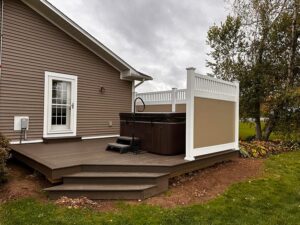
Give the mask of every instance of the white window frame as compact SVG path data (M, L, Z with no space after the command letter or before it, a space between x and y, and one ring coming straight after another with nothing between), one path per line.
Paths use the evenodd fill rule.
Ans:
M78 80L77 76L59 73L45 71L45 75L44 96L44 118L43 137L65 137L76 136L77 134L77 90ZM50 83L49 81L53 79L55 79L63 81L71 82L71 104L73 104L73 113L70 119L70 130L68 131L50 131L50 126L51 126L49 117L51 117L51 102L49 102L50 92L51 91L52 92L53 91L49 89Z

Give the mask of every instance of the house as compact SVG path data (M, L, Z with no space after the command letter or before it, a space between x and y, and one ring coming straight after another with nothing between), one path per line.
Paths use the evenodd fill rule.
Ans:
M153 79L149 75L139 72L69 19L46 0L2 0L1 4L0 99L0 131L11 140L12 156L45 175L55 186L46 189L50 198L85 196L94 199L142 199L167 191L169 178L231 159L238 155L239 84L229 82L198 74L194 68L187 68L187 88L183 90L143 93L135 93L135 87L145 81ZM147 113L136 113L136 104L138 98L144 99ZM132 151L127 154L105 151L118 149L122 152ZM141 149L143 154L137 154Z
M0 94L0 131L15 143L19 141L21 119L25 118L29 120L25 143L42 142L43 138L74 136L79 136L83 138L88 138L117 135L119 131L119 111L131 111L132 94L134 89L134 81L152 80L151 77L139 72L74 23L47 1L25 0L4 0L0 2L3 7L1 18L2 22Z

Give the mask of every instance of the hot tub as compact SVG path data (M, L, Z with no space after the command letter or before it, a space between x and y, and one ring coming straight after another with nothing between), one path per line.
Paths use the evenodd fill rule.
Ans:
M140 138L141 142L141 149L148 152L163 155L172 155L183 154L185 151L185 129L186 113L135 113L135 117L133 113L120 113L120 136L132 136L134 133L134 136Z

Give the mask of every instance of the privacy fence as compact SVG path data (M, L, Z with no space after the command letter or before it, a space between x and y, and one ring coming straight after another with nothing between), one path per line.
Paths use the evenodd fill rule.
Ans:
M239 134L239 82L229 82L211 77L202 75L195 72L195 68L187 68L187 89L173 89L170 91L166 91L142 93L136 93L136 97L141 97L146 104L146 112L186 112L186 160L193 160L198 156L233 149L238 150L239 146L238 142Z

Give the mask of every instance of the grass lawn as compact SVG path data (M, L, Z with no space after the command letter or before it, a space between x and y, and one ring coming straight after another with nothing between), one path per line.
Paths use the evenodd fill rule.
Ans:
M255 125L254 123L240 122L239 127L239 135L241 140L246 140L247 138L255 135Z
M250 122L240 122L239 127L240 125L239 133L240 139L243 140L247 140L247 138L255 136L255 124ZM270 137L270 140L281 140L285 139L283 136L277 133L272 133ZM294 134L295 135L290 135L292 136L286 139L290 140L296 140L300 141L300 135ZM265 125L262 121L262 128L264 128L264 124Z
M273 156L265 161L265 174L263 178L246 182L236 184L230 187L226 193L214 200L206 204L183 207L179 207L174 209L164 209L157 207L144 205L132 206L120 203L120 210L117 212L103 213L90 210L74 209L69 209L56 206L50 203L41 203L31 199L27 199L6 203L0 207L0 225L23 225L36 224L40 225L47 224L51 225L60 224L118 224L122 225L157 224L175 225L206 224L214 225L218 224L222 225L226 224L235 225L258 225L262 224L269 225L295 225L300 224L300 151Z

